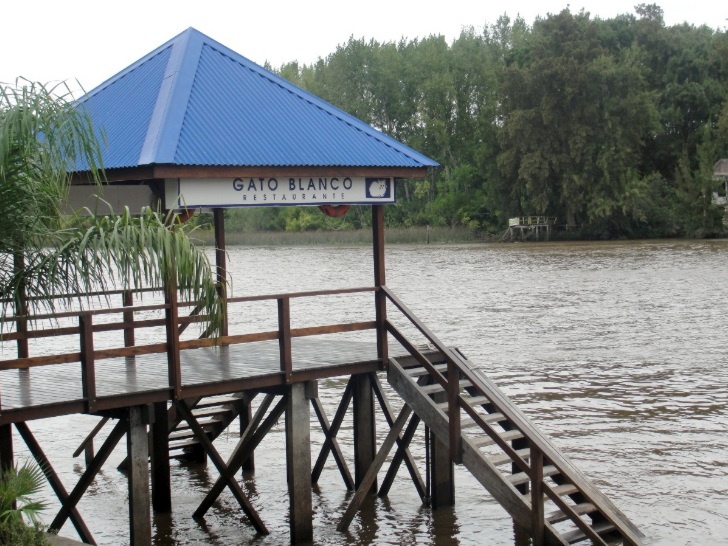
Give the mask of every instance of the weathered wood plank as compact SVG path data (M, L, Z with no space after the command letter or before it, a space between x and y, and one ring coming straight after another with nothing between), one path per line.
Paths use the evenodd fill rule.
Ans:
M223 394L280 383L280 354L275 340L238 345L180 350L181 381L185 396ZM57 415L63 415L70 406L66 403L82 401L80 352L59 356L41 356L23 361L0 361L0 382L3 386L1 411L13 410L11 421L28 419L38 406L47 406L43 416L53 416L53 404L57 404ZM129 398L170 388L166 352L145 353L165 350L166 344L94 351L97 408L122 407L122 401L128 404ZM376 343L343 341L307 337L292 339L293 368L292 377L293 382L364 372L377 367ZM20 375L15 369L1 369L7 362L25 364L31 361L42 364L50 362L64 362L59 364L34 367ZM124 358L133 355L135 360Z

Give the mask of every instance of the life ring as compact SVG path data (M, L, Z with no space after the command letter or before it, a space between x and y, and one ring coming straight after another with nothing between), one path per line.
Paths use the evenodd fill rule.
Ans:
M343 217L347 213L350 208L350 205L334 205L329 204L325 205L320 205L319 208L323 213L330 217L336 217L334 218Z
M170 223L178 222L181 224L183 224L190 220L194 216L198 209L184 209L179 212L175 214L171 214L166 222Z

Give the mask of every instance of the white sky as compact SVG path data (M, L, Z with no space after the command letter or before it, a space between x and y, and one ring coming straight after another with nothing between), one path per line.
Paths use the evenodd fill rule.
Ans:
M284 62L296 60L309 64L333 52L351 36L385 42L441 34L451 43L465 25L479 30L505 13L512 18L519 14L530 24L539 16L559 12L568 6L575 13L583 8L594 17L609 18L619 14L634 13L633 5L643 2L662 6L668 26L684 22L726 30L728 8L713 0L514 0L508 2L490 2L486 0L371 0L356 2L341 0L192 0L124 0L113 2L101 0L78 0L68 3L55 0L37 0L33 2L6 1L0 11L3 21L0 27L0 82L13 83L18 76L45 83L67 80L75 89L77 80L86 90L90 90L189 27L193 27L256 63L263 64L267 59L276 69Z

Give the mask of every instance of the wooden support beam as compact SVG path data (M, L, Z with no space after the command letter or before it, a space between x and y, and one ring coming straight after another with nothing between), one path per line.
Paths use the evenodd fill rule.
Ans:
M124 327L124 347L131 347L135 346L134 311L124 311L122 316ZM122 307L133 307L133 294L131 290L124 290L122 294Z
M181 372L179 329L179 314L177 292L176 274L172 274L165 286L165 302L167 306L165 310L166 339L168 368L168 384L171 391L173 400L178 400L181 396L181 389L182 385Z
M4 472L13 467L14 463L14 458L12 434L12 425L8 424L0 425L0 478L4 473Z
M431 471L430 496L432 509L436 509L442 507L454 506L455 502L454 464L450 456L450 445L441 441L434 435L430 435L430 467ZM446 402L449 396L444 392L433 394L433 401L436 403Z
M290 519L291 544L310 543L313 539L313 522L312 499L310 436L310 416L309 403L306 397L306 386L303 382L290 385L287 398L286 413L286 450L290 507Z
M69 495L45 454L25 422L17 422L15 426L40 468L57 497L64 507L68 504ZM69 509L69 517L83 543L95 545L93 537L75 506Z
M154 403L154 419L151 425L151 468L152 490L152 506L155 512L170 512L172 507L169 454L169 415L166 402Z
M215 240L215 251L216 273L217 290L224 307L223 322L221 330L221 336L228 336L227 290L226 240L225 239L224 214L224 209L220 208L213 208L213 216Z
M536 446L532 445L530 455L531 487L531 500L532 536L533 546L543 546L545 543L545 533L543 485L543 454Z
M108 421L110 417L103 417L90 433L86 437L75 451L72 456L77 458L83 451L85 454L85 460L87 467L95 457L93 440L98 433Z
M229 468L219 454L207 435L183 400L177 403L177 408L180 414L187 422L194 433L196 438L203 446L208 455L217 469L221 476L227 476L227 478L223 483L223 487L227 484L233 494L257 531L262 534L268 534L267 528L254 508L238 483L232 475L228 475ZM194 517L200 517L200 508L194 513ZM236 469L230 474L235 474Z
M390 470L394 469L393 473L390 478L388 471L389 484L385 481L379 491L380 496L386 495L396 474L398 468L403 459L422 501L427 497L427 493L424 481L416 465L408 447L419 422L418 416L413 416L411 422L405 433L405 437L396 439L398 449L390 466ZM374 391L386 420L390 428L394 423L394 413L385 394L378 376L372 374ZM409 437L405 440L409 432ZM422 380L427 379L424 376Z
M406 460L406 455L409 454L408 448L412 440L421 420L415 413L410 420L402 436L401 440L398 440L398 448L393 457L386 475L378 492L378 496L387 496L403 460ZM415 465L414 472L409 471L418 493L423 503L427 501L429 494L429 479L425 483Z
M145 419L146 408L142 406L133 406L128 409L127 455L129 459L128 490L130 537L130 545L138 546L151 544L152 537L149 486L149 444Z
M293 370L292 367L291 327L290 314L290 298L280 298L277 300L278 310L279 337L280 363L280 370L284 375L286 384L291 383Z
M98 451L94 459L79 480L74 488L65 500L59 498L63 505L49 527L49 531L59 531L89 486L122 437L127 433L127 417L119 420L107 438Z
M358 374L352 377L353 383L353 423L355 484L358 488L376 456L376 428L374 406L374 398L371 374ZM377 491L376 479L371 485L373 494Z
M362 481L353 497L351 502L338 525L337 530L341 532L346 531L352 520L365 498L371 490L376 481L377 474L380 470L408 419L412 411L407 404L402 409L371 465L362 480Z
M353 389L354 375L348 381L335 415L320 451L312 472L312 483L317 483L319 479L329 453L331 452L332 444L328 438L335 439L337 435L353 396ZM343 476L348 490L354 490L355 486L354 481L352 480L347 468L348 477Z
M251 424L253 420L252 405L252 401L256 394L248 395L247 393L243 395L241 403L241 410L239 414L240 433L241 438ZM243 473L253 473L255 470L254 454L252 453L243 463L241 468Z
M321 455L326 449L326 454L331 452L343 479L346 487L348 491L353 491L355 487L351 474L344 458L336 437L336 433L332 433L332 428L325 413L324 408L319 398L315 397L310 400L320 424L325 437L325 442L321 449ZM326 458L325 454L320 469L312 473L311 482L316 484ZM338 433L338 426L336 431Z
M460 375L458 367L453 361L449 361L447 367L447 389L449 440L449 458L454 462L460 464L462 461L462 446L460 404L459 400L460 394Z
M27 306L25 284L21 282L17 292L17 307L14 311L16 318L16 332L22 336L17 339L17 358L29 358L29 352L28 339L24 337L27 332L27 326L28 322L26 316L28 311ZM13 266L16 273L22 271L25 266L24 254L22 250L13 252Z
M275 394L267 394L257 411L251 423L246 429L228 460L227 467L224 472L221 471L217 480L192 516L196 518L203 517L227 485L235 487L234 475L268 432L276 423L285 410L286 401L284 396L265 418L266 412L275 398Z
M384 209L382 205L372 205L372 212L374 284L377 288L386 285L385 254L384 221ZM388 356L387 330L386 323L387 319L386 306L386 296L382 291L378 290L375 294L375 319L377 326L376 330L377 334L377 350L381 365L381 369L385 369L387 364Z
M96 393L95 362L92 315L89 313L79 315L80 352L82 384L82 392L86 407L86 412L91 413L96 410L97 397Z

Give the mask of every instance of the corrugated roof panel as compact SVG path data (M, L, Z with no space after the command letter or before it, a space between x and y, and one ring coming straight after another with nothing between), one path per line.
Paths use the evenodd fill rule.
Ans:
M96 129L105 135L104 154L104 166L108 168L138 166L140 153L144 143L163 77L169 58L171 48L166 48L139 65L131 67L117 78L110 80L85 97L81 102L92 118Z
M271 78L206 45L202 51L174 163L183 164L243 165L276 165L299 166L326 165L408 166L419 167L422 163L401 153L384 141L389 138L382 134L371 135L375 130L367 126L368 134L352 124L364 125L341 112L332 109L326 113L320 106L309 101L307 96L289 91Z
M409 167L437 166L435 162L277 76L195 30L188 29L101 86L84 99L96 125L104 128L110 140L104 162L107 168L160 164L211 166L342 166Z

